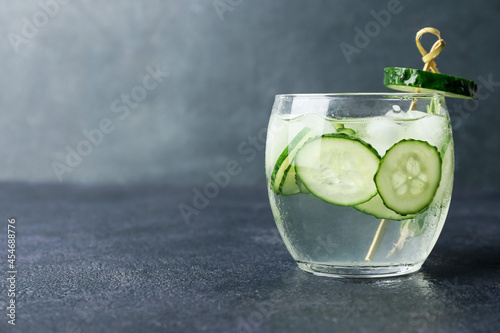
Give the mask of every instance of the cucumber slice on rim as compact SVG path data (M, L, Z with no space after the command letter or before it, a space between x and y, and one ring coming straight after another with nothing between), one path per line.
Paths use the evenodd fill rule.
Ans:
M299 148L308 140L313 137L317 136L317 134L309 128L304 128L297 134L283 151L279 157L274 167L270 181L270 187L276 194L287 195L292 195L300 193L300 189L296 182L295 168L293 167L292 162Z
M380 166L374 178L379 193L384 203L388 208L401 215L415 214L424 210L432 201L438 188L441 177L441 159L440 154L437 148L424 141L414 140L402 140L390 148L380 162Z
M353 207L358 210L374 216L379 219L398 220L402 220L409 219L414 217L414 215L401 215L386 207L381 197L378 194L366 202Z
M380 158L376 150L364 141L339 133L333 134L326 134L310 140L301 147L295 157L295 168L298 178L304 187L315 196L329 203L345 206L354 206L367 201L378 193L373 178L379 166Z
M473 99L477 98L477 84L473 81L445 74L429 72L421 70L408 68L396 67L388 67L384 69L384 85L388 88L407 92L422 93L439 93L447 97Z

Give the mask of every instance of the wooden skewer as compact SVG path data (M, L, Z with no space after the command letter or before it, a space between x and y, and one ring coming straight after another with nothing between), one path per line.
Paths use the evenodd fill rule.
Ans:
M418 31L415 38L417 47L422 55L422 60L424 64L423 70L426 71L430 70L435 73L439 73L434 60L444 48L446 44L441 37L439 30L431 27L427 27ZM381 243L386 231L389 221L385 219L381 219L379 226L375 234L368 252L365 258L365 261L371 261L375 255ZM437 36L438 40L433 45L429 53L421 46L420 39L426 33L431 33ZM415 98L410 105L409 110L414 110L419 100Z
M375 234L375 235L368 252L365 258L365 261L371 261L376 253L379 247L384 236L390 220L382 219Z

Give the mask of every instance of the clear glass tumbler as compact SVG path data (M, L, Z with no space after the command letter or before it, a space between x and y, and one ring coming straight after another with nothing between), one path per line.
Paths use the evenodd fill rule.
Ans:
M311 94L277 95L270 118L266 147L266 174L270 203L277 227L288 250L301 269L319 275L341 277L377 277L407 274L419 270L434 246L443 227L450 204L454 170L454 150L451 126L444 97L437 94L383 93L354 93L350 94Z

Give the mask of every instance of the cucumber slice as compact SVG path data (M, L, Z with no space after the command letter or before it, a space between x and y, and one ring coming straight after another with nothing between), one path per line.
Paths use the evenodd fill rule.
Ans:
M374 178L379 193L385 205L390 209L401 215L414 214L424 210L432 201L439 185L441 177L441 158L438 149L424 141L414 140L402 140L390 148L380 162L380 166Z
M366 202L359 205L354 206L354 208L360 211L367 213L376 217L380 219L399 220L403 220L413 218L415 215L401 215L386 207L381 197L378 194Z
M309 128L304 128L297 134L283 151L275 164L270 181L270 187L276 194L287 195L292 195L300 193L300 190L296 182L295 168L292 166L292 162L299 148L308 140L317 134Z
M335 128L335 132L337 133L341 133L352 136L352 135L356 135L356 131L355 130L350 128L346 128L344 124L335 122L333 122L333 127ZM323 132L326 134L329 134L327 133ZM332 133L334 133L333 131Z
M384 69L384 85L388 88L407 92L422 93L439 93L447 97L473 99L477 98L477 84L473 81L445 74L429 72L421 70L408 68L396 67L389 67Z
M451 197L452 187L453 189L454 165L454 153L453 140L451 135L443 147L441 151L442 167L442 175L440 183L437 191L436 192L435 197L442 201L446 197Z
M298 178L304 187L315 196L329 203L345 206L354 206L367 201L378 193L373 178L379 166L380 158L376 150L364 141L339 133L333 134L326 134L310 140L301 147L295 157L295 168Z
M305 187L297 176L295 176L296 178L296 183L300 191L300 193L305 194L310 194L310 191Z
M440 155L443 160L445 159L444 156L447 151L450 144L453 146L453 139L451 135L449 136L448 136L443 145L441 149Z
M293 159L292 163L286 171L282 181L280 185L280 194L284 196L288 196L297 194L301 193L306 194L311 194L303 185L297 177L296 174L295 168L293 164Z
M296 178L295 169L293 165L289 165L283 176L281 183L279 185L279 194L286 196L294 195L300 193L300 188L299 188L297 183L296 182Z
M353 129L349 128L340 128L336 130L338 131L336 132L341 133L351 136L355 135L356 133Z

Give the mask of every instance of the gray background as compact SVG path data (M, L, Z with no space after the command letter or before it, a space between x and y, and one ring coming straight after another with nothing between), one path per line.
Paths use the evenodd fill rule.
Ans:
M500 83L498 38L500 6L496 1L400 1L401 13L391 15L390 22L371 38L369 43L347 61L339 46L343 42L353 45L357 27L363 30L368 22L375 20L370 11L385 10L391 1L349 1L249 0L123 1L43 0L39 2L1 1L0 8L2 41L0 45L0 109L0 181L60 182L53 169L53 162L64 163L68 147L76 149L85 137L81 131L97 129L102 119L109 118L114 126L78 165L62 175L62 182L101 183L155 182L190 185L202 185L210 180L209 173L224 170L228 161L234 159L240 163L243 172L231 178L232 185L264 184L264 152L259 141L255 146L256 157L237 150L240 145L250 146L250 138L266 127L275 93L388 91L382 86L383 66L401 66L419 68L423 65L414 42L414 35L421 27L432 26L440 30L447 46L436 61L441 72L473 79L481 77ZM462 189L497 189L500 183L499 110L498 86L483 87L483 98L475 104L466 105L462 100L447 100L453 119L457 157L456 187ZM113 112L113 103L123 95L138 92L148 72L147 67L169 73L156 88L147 92L147 97L128 110L128 114ZM214 4L227 3L226 11L218 13ZM429 35L422 40L427 49L435 39ZM40 3L52 3L48 8L50 15L44 14ZM26 38L16 45L12 36ZM26 26L35 22L40 26L30 30Z

